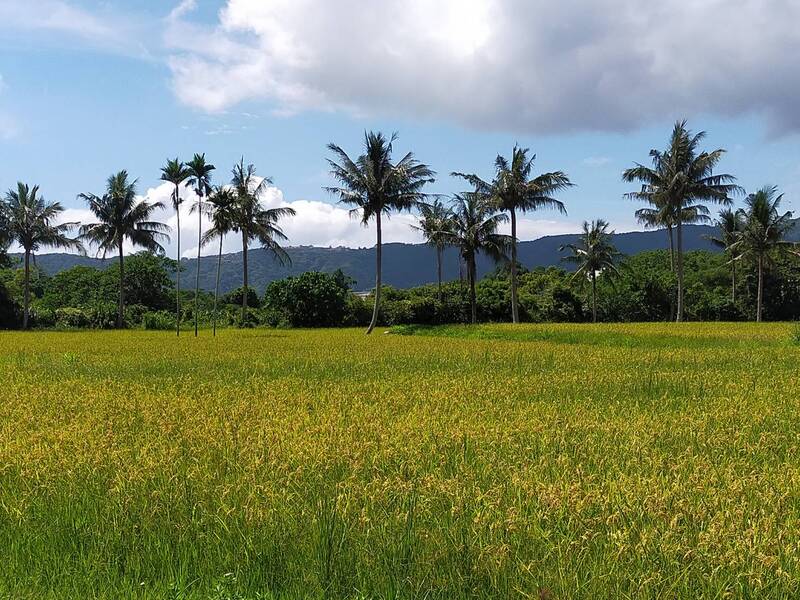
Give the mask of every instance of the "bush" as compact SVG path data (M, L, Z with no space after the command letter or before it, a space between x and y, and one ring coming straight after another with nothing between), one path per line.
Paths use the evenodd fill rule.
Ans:
M372 308L363 298L352 293L347 296L345 312L343 319L343 325L350 327L356 327L367 326L371 320Z
M108 329L116 327L118 311L118 307L116 303L108 302L102 302L88 308L86 311L90 321L90 327L101 329Z
M341 272L331 274L320 272L307 272L295 277L290 277L270 283L265 292L263 305L272 311L283 315L282 319L292 326L307 327L320 327L341 326L347 310L348 293L347 280Z
M241 307L242 305L244 289L243 287L239 287L223 295L220 300L220 304L229 304ZM254 288L248 287L247 294L248 304L248 308L260 308L260 300Z
M165 311L149 311L142 314L141 319L141 324L145 330L171 330L175 328L175 321L174 316L171 312Z
M79 308L69 307L60 308L55 311L55 326L61 328L85 328L90 326L91 320L85 311Z

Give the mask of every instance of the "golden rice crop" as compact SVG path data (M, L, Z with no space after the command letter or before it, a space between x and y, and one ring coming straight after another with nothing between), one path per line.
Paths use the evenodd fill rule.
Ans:
M451 327L413 335L364 335L359 331L222 331L216 339L140 331L0 333L0 598L613 598L797 597L800 592L800 424L799 349L790 343L786 324L651 324Z

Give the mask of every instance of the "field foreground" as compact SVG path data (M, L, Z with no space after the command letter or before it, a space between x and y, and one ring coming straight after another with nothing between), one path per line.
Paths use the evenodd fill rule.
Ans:
M800 429L799 348L789 343L789 325L720 324L484 326L407 331L416 335L365 335L360 331L224 331L216 338L153 332L0 333L0 598L469 598L653 598L796 597L800 592Z

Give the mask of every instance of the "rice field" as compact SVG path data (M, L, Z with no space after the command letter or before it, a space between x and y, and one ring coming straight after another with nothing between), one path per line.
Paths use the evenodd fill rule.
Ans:
M402 330L406 335L365 335L359 330L225 330L216 338L143 331L0 333L0 599L109 598L229 599L438 598L791 598L800 595L800 348L790 342L792 326L779 324L651 324L446 327Z

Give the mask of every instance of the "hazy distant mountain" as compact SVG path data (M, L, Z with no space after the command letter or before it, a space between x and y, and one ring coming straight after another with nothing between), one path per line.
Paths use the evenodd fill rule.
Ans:
M260 293L270 281L308 271L332 272L339 268L356 281L355 290L368 290L374 283L375 248L327 248L303 246L287 249L293 261L291 267L282 267L264 250L254 249L249 252L250 282ZM435 282L436 276L435 251L427 245L391 243L384 246L383 259L383 279L386 284L404 288ZM519 261L528 268L561 264L559 246L575 241L575 234L544 237L519 243ZM623 254L635 254L644 250L666 249L668 245L666 231L654 231L622 233L614 235L614 243ZM37 257L37 264L50 275L79 264L103 268L113 263L116 259L99 259L68 254L44 254ZM222 262L221 290L227 291L242 285L241 252L223 255ZM716 250L704 236L716 233L713 227L697 225L684 227L684 250ZM200 259L200 283L204 289L213 290L217 257L208 256ZM443 270L445 279L457 279L459 275L456 249L450 248L445 252ZM183 282L194 282L197 259L183 259ZM496 267L489 259L480 256L477 269L481 276ZM800 229L795 227L795 240Z

